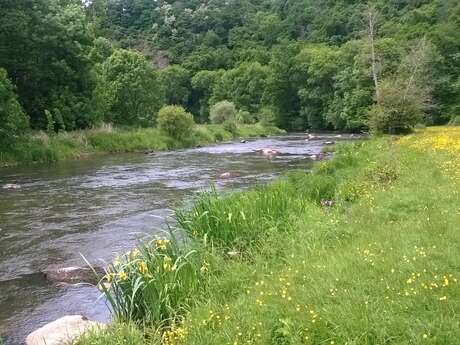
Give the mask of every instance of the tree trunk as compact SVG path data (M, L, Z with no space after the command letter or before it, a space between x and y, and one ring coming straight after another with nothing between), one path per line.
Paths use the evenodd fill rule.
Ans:
M368 12L368 35L370 43L371 49L371 59L372 75L375 87L376 100L378 104L380 100L379 84L378 79L377 65L374 40L375 40L375 27L377 14L375 8L369 5Z

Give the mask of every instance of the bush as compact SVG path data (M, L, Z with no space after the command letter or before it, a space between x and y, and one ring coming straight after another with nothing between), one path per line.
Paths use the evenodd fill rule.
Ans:
M184 108L180 106L164 106L159 112L157 122L159 129L161 130L170 136L177 139L181 138L185 136L189 136L192 130L195 123L194 122L193 117L190 113L186 112Z
M0 68L0 146L4 147L12 145L18 136L22 135L29 125L28 118L17 101L17 97L14 91L14 87L8 78L5 70Z
M212 123L217 124L221 124L225 122L226 121L230 120L235 117L236 112L236 108L233 102L226 101L222 101L213 105L210 110L210 119Z

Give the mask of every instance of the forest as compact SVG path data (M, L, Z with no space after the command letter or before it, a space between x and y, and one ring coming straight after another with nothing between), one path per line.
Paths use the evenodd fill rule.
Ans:
M188 1L140 0L2 0L0 30L0 137L2 147L7 147L33 131L43 131L49 134L96 127L106 123L129 128L150 127L157 125L158 113L163 106L172 105L197 123L210 121L210 110L216 103L231 116L217 115L213 121L273 124L287 130L332 130L354 132L366 131L394 133L407 132L419 124L459 123L460 91L460 4L455 0L377 0L373 1L343 0L192 0Z

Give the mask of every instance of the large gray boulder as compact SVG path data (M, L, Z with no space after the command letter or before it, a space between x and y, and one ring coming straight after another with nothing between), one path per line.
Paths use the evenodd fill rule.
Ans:
M26 345L66 345L70 343L82 334L90 329L96 327L103 328L107 325L89 320L85 317L81 315L69 315L47 324L28 335L26 339Z

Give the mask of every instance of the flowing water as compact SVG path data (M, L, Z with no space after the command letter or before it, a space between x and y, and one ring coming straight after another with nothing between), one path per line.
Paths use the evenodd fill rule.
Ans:
M200 148L151 154L127 154L96 156L83 160L62 162L54 165L39 165L0 169L0 336L9 344L22 344L27 334L46 323L68 314L82 314L99 321L108 321L109 315L106 305L95 288L87 285L63 285L48 283L39 273L48 267L57 265L61 267L84 265L82 255L94 264L102 266L116 255L131 249L141 237L163 231L173 208L184 207L200 192L214 184L221 190L239 189L269 180L289 169L309 169L312 162L311 155L318 154L330 136L307 142L304 135L288 135L249 141L245 143L235 142ZM280 151L280 155L269 157L257 154L256 149L271 148ZM236 172L238 177L223 179L218 176L225 172ZM13 183L21 188L1 188Z

